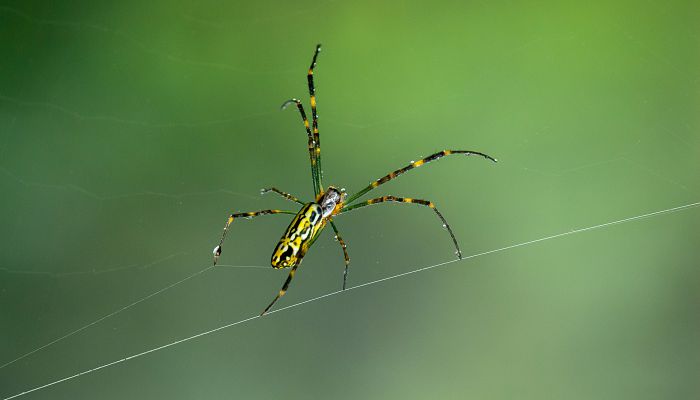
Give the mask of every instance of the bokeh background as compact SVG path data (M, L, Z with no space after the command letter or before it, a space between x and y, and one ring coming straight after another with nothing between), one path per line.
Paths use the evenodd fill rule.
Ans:
M387 2L358 1L230 2L1 2L0 15L0 393L2 398L260 313L288 275L268 268L270 253L291 217L271 216L234 223L220 266L204 273L228 212L296 206L259 190L273 185L307 199L312 196L305 133L295 110L279 111L280 102L293 96L308 99L305 74L316 42L325 44L316 71L325 182L354 191L390 171L443 148L482 150L499 158L499 164L455 156L412 172L375 192L431 199L451 224L467 256L555 234L700 201L700 4L695 1L646 2L632 1L558 2L551 1ZM145 355L23 396L28 399L126 398L543 399L687 399L700 397L700 277L698 243L700 207L558 238L474 258L335 295ZM352 259L351 286L453 259L450 238L430 210L412 205L378 205L337 218ZM280 308L340 289L343 265L340 248L327 231L310 251ZM18 358L88 324L88 328L13 362Z

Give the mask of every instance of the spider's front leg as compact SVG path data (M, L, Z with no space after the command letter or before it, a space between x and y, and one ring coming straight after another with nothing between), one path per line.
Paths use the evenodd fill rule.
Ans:
M303 205L307 204L303 202L296 197L290 194L280 190L274 187L269 187L271 188L265 188L260 191L261 195L263 195L269 192L273 192L278 194L286 199Z
M342 209L341 213L343 213L359 208L386 202L395 202L402 203L417 204L428 207L433 210L442 222L443 226L449 233L455 247L455 255L460 259L462 259L462 254L455 236L450 226L446 220L436 207L433 202L426 200L388 195L368 200L354 205L346 206Z
M369 185L353 195L349 196L344 202L349 205L365 194L381 185L386 183L411 170L422 166L446 156L460 154L468 156L480 156L493 162L497 162L496 159L486 154L480 152L468 150L443 150L421 159L417 161L413 161L408 165L392 172L384 176L369 184Z
M341 246L343 253L345 262L345 266L343 278L343 283L342 290L346 290L346 285L348 270L350 259L347 251L347 247L336 226L334 222L331 219L330 222L331 226L335 233L335 238Z
M281 108L284 109L290 104L294 103L299 111L301 117L307 133L308 139L308 148L311 167L312 178L312 182L315 196L317 196L322 190L320 182L320 170L317 164L317 155L315 150L317 143L314 135L311 130L310 125L303 107L301 101L293 97L292 99L288 100L283 103Z
M296 215L295 212L273 209L266 210L262 210L253 212L247 212L231 214L228 218L225 224L221 238L219 244L215 247L213 251L214 257L214 265L216 265L220 256L222 252L222 245L227 234L230 226L236 218L244 218L248 219L262 215L275 214L287 214Z

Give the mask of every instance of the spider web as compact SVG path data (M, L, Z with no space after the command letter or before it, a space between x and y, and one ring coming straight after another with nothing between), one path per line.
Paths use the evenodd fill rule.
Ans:
M585 370L601 363L624 369L618 360L651 346L662 367L680 352L673 378L658 378L660 394L666 386L692 391L683 381L700 362L698 347L685 340L698 330L690 305L697 304L698 258L693 239L699 217L697 77L697 31L670 8L655 21L664 28L653 43L637 25L625 20L603 21L600 33L588 30L588 23L490 37L488 49L477 40L436 45L421 41L395 49L397 37L345 40L323 24L303 38L278 34L252 42L236 42L237 33L310 20L309 14L335 15L332 4L310 4L229 12L225 19L208 9L145 9L142 15L90 8L80 11L4 5L0 13L7 35L0 99L0 184L4 230L0 268L0 396L93 397L110 389L114 398L145 396L150 390L173 397L213 397L233 393L255 397L321 395L343 384L334 375L345 375L398 398L408 377L422 377L448 394L461 387L449 375L467 376L475 396L508 397L508 391L490 393L486 383L500 376L502 363L525 358L539 365L527 378L539 383L554 372L567 380L582 370L557 371L568 356ZM295 114L275 109L284 98L305 95L304 69L318 36L329 40L319 61L317 81L326 183L355 189L411 160L445 147L487 151L502 161L496 167L470 159L445 159L406 175L377 192L434 200L451 224L468 259L452 261L449 238L428 210L396 205L357 211L337 220L352 259L350 279L353 289L337 297L342 271L341 251L329 233L314 246L287 294L269 318L251 317L269 302L286 275L269 269L267 257L289 219L271 216L235 224L220 267L209 268L209 256L227 212L296 207L280 199L256 196L261 187L276 186L303 198L311 197L304 133ZM286 363L300 367L264 391L242 382L265 382L269 366ZM652 364L638 361L628 382L648 380ZM635 331L663 325L621 349L615 345ZM584 360L571 345L583 336L594 361ZM324 377L318 388L293 386L310 374ZM475 53L463 58L444 55L457 49ZM532 367L516 361L508 376ZM159 29L150 26L147 16L164 21ZM446 265L441 273L413 274ZM207 363L203 372L182 365ZM347 397L359 397L359 388L349 387ZM360 87L373 88L367 96L356 94ZM533 338L545 335L558 346ZM612 333L594 329L612 324ZM512 388L525 383L511 376ZM562 358L546 354L563 350ZM596 55L597 62L578 55Z

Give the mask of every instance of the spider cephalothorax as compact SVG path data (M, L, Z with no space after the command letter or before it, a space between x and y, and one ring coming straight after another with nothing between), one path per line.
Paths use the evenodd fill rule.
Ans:
M268 214L288 214L295 215L274 251L271 260L272 268L291 268L289 275L275 298L261 314L265 314L280 297L284 295L302 260L308 250L318 237L327 224L330 224L343 251L345 262L345 268L343 278L343 291L346 287L349 258L345 244L333 220L334 217L354 209L385 202L395 202L427 206L435 212L450 235L456 250L457 257L461 259L461 253L456 239L448 223L432 202L426 200L388 195L356 203L354 202L368 192L408 171L443 157L456 154L477 155L496 162L491 156L479 152L466 150L444 150L431 155L392 172L374 181L364 188L351 196L347 197L344 190L339 190L331 186L324 191L322 183L321 152L313 73L321 46L317 45L307 76L312 114L312 125L308 120L301 101L294 98L283 103L282 108L293 103L297 106L307 132L309 153L315 201L306 203L294 196L275 188L262 189L261 193L274 192L303 206L298 212L273 209L232 214L227 220L219 244L214 250L215 266L222 251L222 245L231 223L238 217L250 218Z
M322 209L323 215L324 218L328 218L339 213L342 210L343 202L346 196L345 192L343 190L339 190L332 186L329 186L326 191L326 192L320 195L318 202Z

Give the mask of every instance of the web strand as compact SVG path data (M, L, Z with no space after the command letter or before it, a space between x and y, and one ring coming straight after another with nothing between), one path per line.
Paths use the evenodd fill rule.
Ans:
M213 266L209 266L165 287L154 292L131 303L103 316L85 325L70 332L51 341L12 360L0 365L0 369L4 368L35 353L40 351L52 345L68 338L84 330L118 314L135 306L140 303L145 301L157 295L197 276L214 267Z
M29 356L72 336L84 330L131 308L153 297L177 286L213 268L213 266L209 266L184 278L158 290L116 310L105 315L85 325L59 337L41 346L0 365L0 370ZM217 265L216 269L227 268L241 268L260 269L273 270L269 267L241 265Z
M352 290L443 266L465 260L496 253L553 239L612 226L660 215L684 210L698 206L700 202L695 202L684 205L617 220L560 233L475 254L458 259L448 261L371 281L347 288L346 292ZM184 338L92 368L34 388L7 397L2 400L9 400L56 385L63 382L107 368L161 350L214 333L241 324L260 318L260 314L234 322ZM273 314L342 293L344 290L338 290L271 311L267 315ZM115 312L81 328L65 336L67 337L121 311L121 309ZM200 274L213 267L208 267L170 286L171 287L183 281ZM61 338L21 357L23 358L62 339ZM138 301L142 301L166 289L161 290Z

